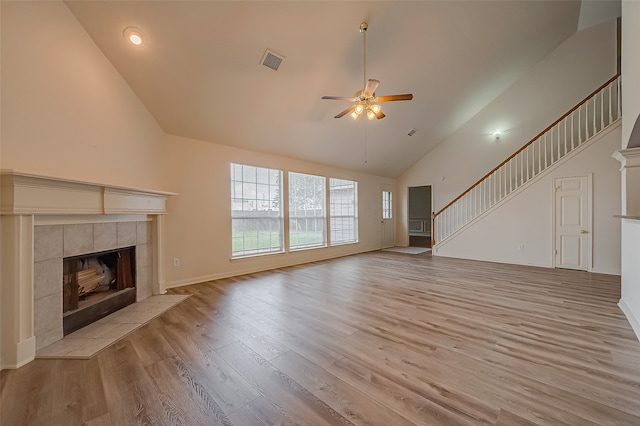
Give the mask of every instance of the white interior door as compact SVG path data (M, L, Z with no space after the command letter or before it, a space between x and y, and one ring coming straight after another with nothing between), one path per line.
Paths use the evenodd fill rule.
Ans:
M393 193L391 185L381 185L381 192L382 207L381 214L381 248L386 248L393 247L395 242L394 227Z
M582 177L555 178L555 267L579 270L590 270L591 247L590 188L590 176L580 176Z

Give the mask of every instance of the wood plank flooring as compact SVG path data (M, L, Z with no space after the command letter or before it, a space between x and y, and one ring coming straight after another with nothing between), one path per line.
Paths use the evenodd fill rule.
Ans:
M173 293L194 295L90 360L37 360L20 369L0 371L0 425L118 425L141 424L176 425L415 425L640 425L640 345L617 305L620 295L620 277L577 272L382 252L376 252L174 289Z

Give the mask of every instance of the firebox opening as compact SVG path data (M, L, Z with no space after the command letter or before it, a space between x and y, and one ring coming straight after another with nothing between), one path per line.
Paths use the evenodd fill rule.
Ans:
M122 308L135 302L136 297L135 284L135 247L129 247L121 249L65 258L63 262L63 332L65 336Z

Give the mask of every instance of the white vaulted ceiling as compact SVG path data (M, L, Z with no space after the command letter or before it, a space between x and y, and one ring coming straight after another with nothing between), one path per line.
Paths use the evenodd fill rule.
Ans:
M348 2L280 1L65 1L69 8L167 133L274 154L287 156L395 178L479 111L576 30L580 12L580 1L360 1ZM367 77L381 80L376 94L414 93L414 101L383 104L386 118L369 122L363 117L354 122L348 117L332 118L349 104L320 99L322 95L351 96L363 87L363 41L358 29L361 22L367 20ZM266 48L286 56L277 72L259 64ZM141 29L145 42L139 49L124 41L123 28L131 26ZM419 129L414 136L406 135L413 128Z

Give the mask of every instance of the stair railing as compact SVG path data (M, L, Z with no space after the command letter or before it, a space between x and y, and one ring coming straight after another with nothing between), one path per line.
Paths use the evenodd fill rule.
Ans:
M443 241L467 224L577 148L621 117L620 76L619 73L606 82L510 156L444 207L432 215L432 246Z

